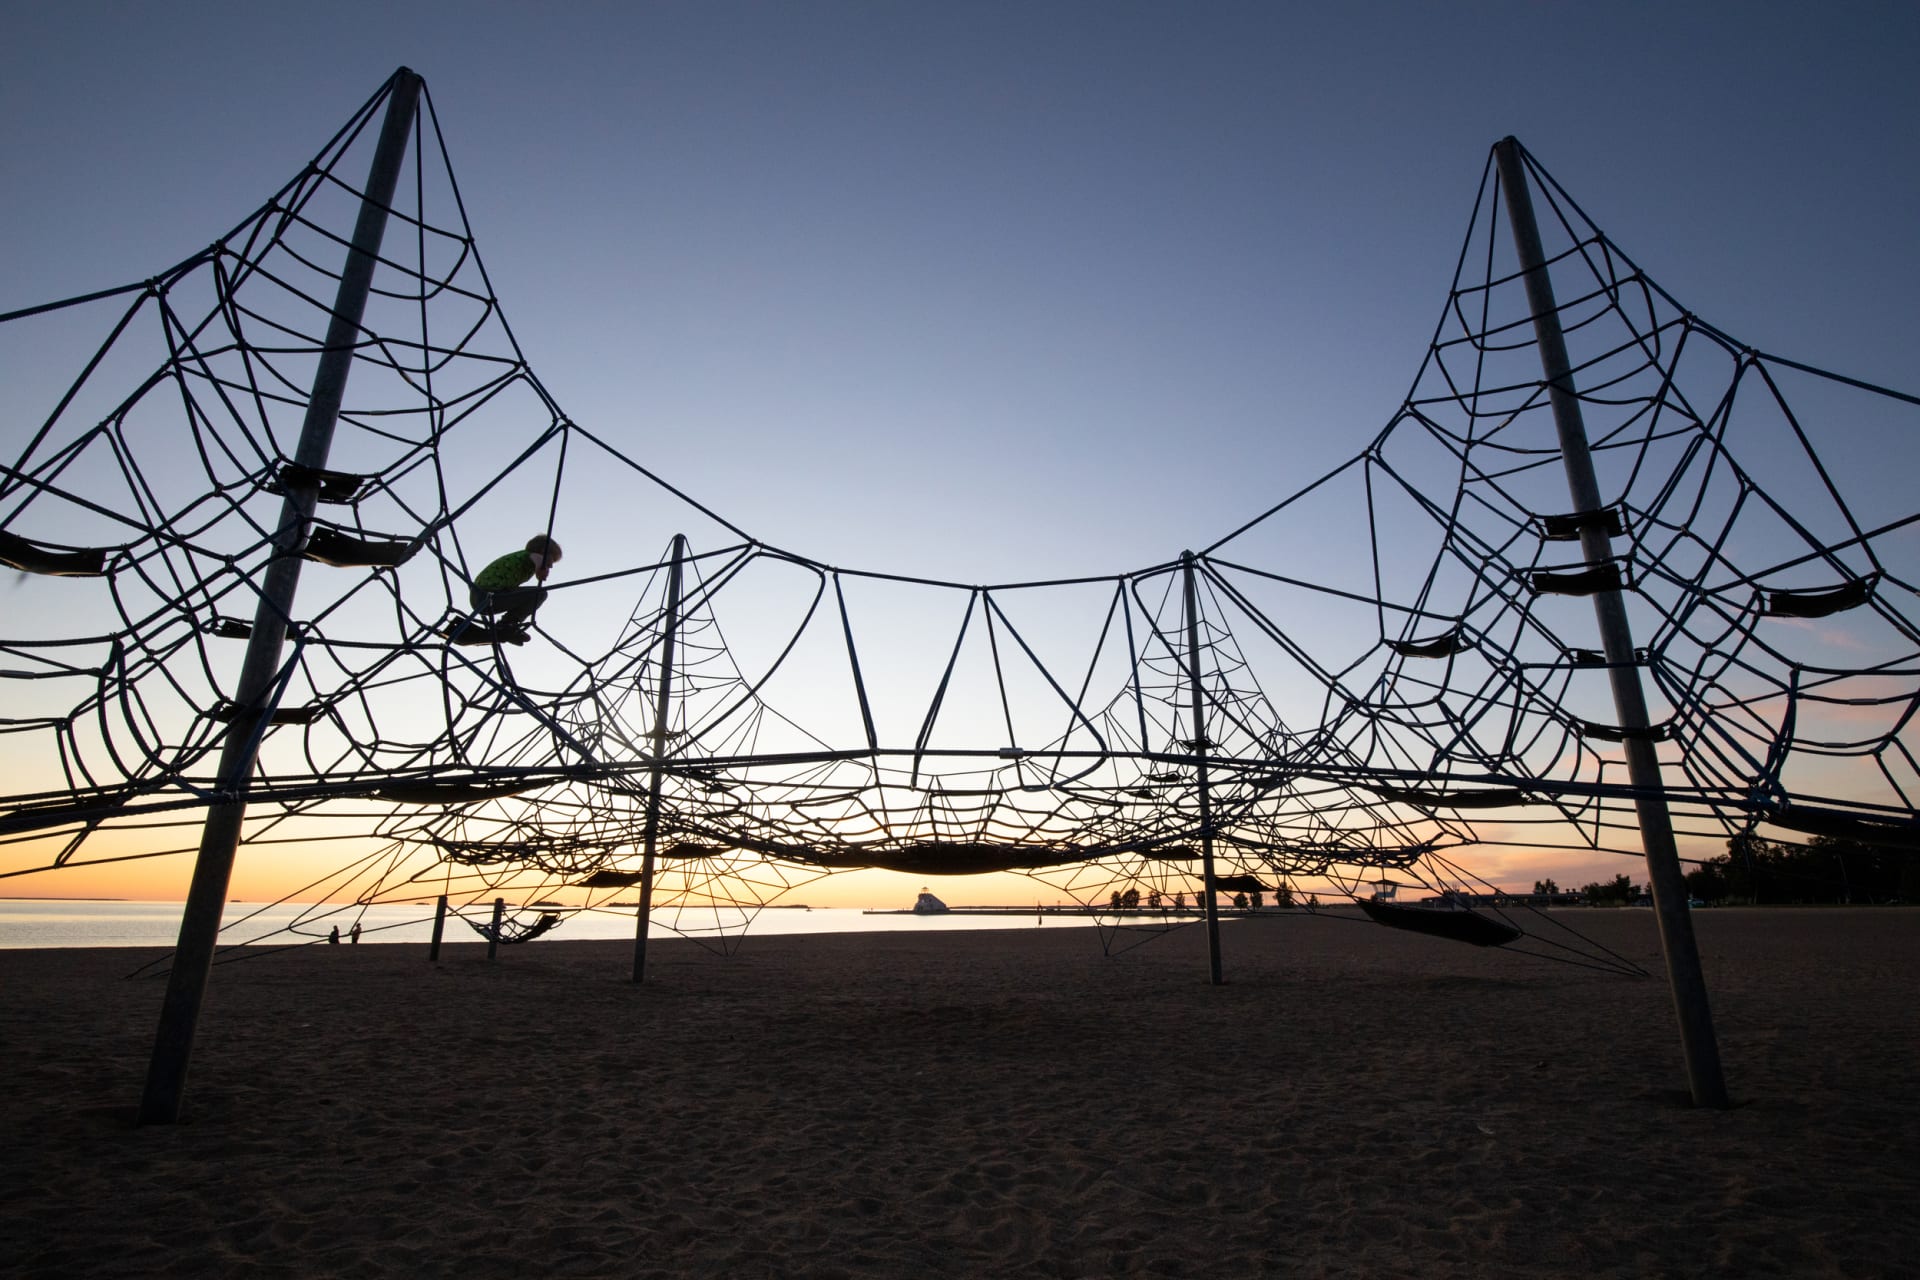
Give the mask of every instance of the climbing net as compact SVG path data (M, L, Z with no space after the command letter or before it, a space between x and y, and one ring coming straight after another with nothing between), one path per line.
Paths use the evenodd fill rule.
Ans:
M359 902L538 899L564 886L589 908L632 897L647 848L658 864L653 900L689 931L720 928L818 875L870 866L931 875L1013 870L1092 903L1128 887L1153 895L1196 894L1206 841L1226 882L1360 893L1381 880L1472 888L1457 851L1501 846L1640 854L1624 739L1652 739L1684 854L1710 854L1759 825L1909 846L1916 840L1913 715L1920 690L1910 459L1916 399L1752 350L1677 305L1526 158L1605 510L1573 516L1526 290L1489 163L1437 332L1401 409L1357 455L1206 547L1113 576L975 585L837 568L759 539L648 469L644 430L571 420L527 365L483 268L430 102L423 98L324 470L294 463L385 89L285 188L213 245L145 282L0 316L16 449L0 474L0 560L19 570L4 617L0 874L191 851L207 806L233 797L214 764L236 732L258 745L244 837L251 849L315 866L304 894ZM235 680L262 601L285 490L317 482L321 498L265 719L239 714ZM493 556L542 531L569 547L528 636L498 630L469 609L469 582ZM1589 596L1621 589L1652 725L1618 724ZM1577 539L1595 521L1611 535L1612 558L1589 561ZM592 512L620 522L618 539L588 534Z

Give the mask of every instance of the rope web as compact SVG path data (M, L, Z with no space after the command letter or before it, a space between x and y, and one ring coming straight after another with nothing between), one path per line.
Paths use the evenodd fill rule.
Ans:
M869 866L925 875L1017 871L1081 902L1198 900L1202 838L1211 835L1221 878L1267 892L1361 894L1380 881L1464 888L1463 852L1504 847L1640 855L1638 830L1589 595L1622 585L1683 854L1707 857L1760 826L1911 847L1917 838L1913 712L1920 694L1911 464L1915 399L1750 349L1679 306L1527 158L1617 559L1583 561L1520 272L1489 163L1434 339L1400 410L1356 456L1205 548L1111 577L979 585L882 575L825 564L758 539L647 469L645 424L574 422L529 368L486 276L429 100L425 99L359 337L252 785L245 839L257 856L305 858L316 874L300 893L364 906L449 896L475 916L498 895L531 908L564 889L581 910L631 909L650 821L657 863L654 902L681 932L727 939L761 907L820 875ZM13 448L0 477L0 560L19 569L0 628L1 875L192 851L236 711L231 700L361 190L383 90L284 189L211 246L141 283L0 316ZM528 636L498 634L467 607L477 569L537 532L568 548Z

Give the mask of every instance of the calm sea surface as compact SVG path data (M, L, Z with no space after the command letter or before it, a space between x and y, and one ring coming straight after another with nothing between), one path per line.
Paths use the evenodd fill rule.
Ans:
M177 940L182 903L164 902L0 899L0 949L59 947L172 947ZM845 908L766 908L749 919L736 910L655 910L651 916L651 936L715 937L722 933L780 934L1036 927L1036 914L927 916L872 914ZM415 905L289 904L267 907L243 903L230 903L224 917L222 945L323 943L337 926L345 946L352 924L360 923L363 943L427 943L431 938L433 903ZM633 910L576 912L546 936L557 939L632 939L634 932ZM449 942L480 941L480 936L450 912L444 937ZM1084 927L1092 922L1086 916L1047 915L1046 927ZM465 918L484 924L491 908L466 910ZM540 912L520 912L521 921L531 922Z

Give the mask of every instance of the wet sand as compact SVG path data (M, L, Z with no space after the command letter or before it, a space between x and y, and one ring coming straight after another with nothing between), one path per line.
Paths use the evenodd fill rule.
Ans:
M151 953L126 950L0 951L0 1233L11 1274L26 1276L1667 1276L1912 1276L1920 1265L1920 909L1716 910L1696 916L1734 1110L1690 1109L1665 981L1629 979L1345 921L1289 915L1225 928L1225 987L1208 985L1204 933L1192 928L1108 958L1089 930L761 937L727 958L678 940L655 942L648 984L628 984L626 945L547 938L486 961L482 944L451 944L437 966L416 946L311 947L215 969L181 1125L132 1124L163 984L124 976ZM1648 911L1586 911L1564 918L1658 973L1658 943Z

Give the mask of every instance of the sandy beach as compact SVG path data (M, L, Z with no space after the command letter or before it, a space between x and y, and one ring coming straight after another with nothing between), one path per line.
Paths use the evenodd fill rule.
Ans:
M14 1276L213 1276L1912 1276L1920 1266L1920 909L1716 909L1696 918L1735 1109L1691 1110L1664 979L1630 979L1338 920L1292 916L1231 924L1223 937L1227 986L1208 986L1204 933L1193 928L1109 958L1089 930L750 938L732 958L677 940L655 942L648 984L629 984L625 945L547 939L486 960L481 943L451 945L437 966L414 946L315 947L217 967L198 1041L185 1123L142 1129L132 1123L163 984L125 976L152 953L127 950L0 951L0 1130L6 1140L0 1231ZM1658 973L1658 942L1649 911L1582 911L1568 919Z

